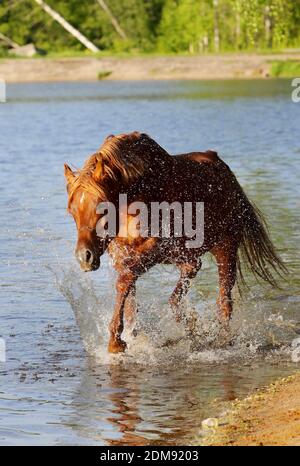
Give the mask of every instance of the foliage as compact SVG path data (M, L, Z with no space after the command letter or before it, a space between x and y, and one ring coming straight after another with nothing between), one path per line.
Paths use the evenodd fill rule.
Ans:
M7 51L5 47L0 46L0 58L4 58L8 56L8 55Z
M128 37L125 41L120 37L113 26L109 17L96 0L46 0L47 3L102 50L121 52L186 52L193 53L259 49L278 49L284 47L300 46L300 0L118 0L104 0ZM21 45L33 42L39 50L54 53L68 50L83 51L84 47L41 9L34 0L0 0L0 31ZM2 51L4 45L0 44Z

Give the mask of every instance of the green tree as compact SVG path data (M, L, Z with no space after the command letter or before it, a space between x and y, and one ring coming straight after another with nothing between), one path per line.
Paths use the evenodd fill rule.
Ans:
M121 39L111 22L109 15L100 6L97 0L46 0L48 4L63 16L69 22L86 36L101 50L116 51L152 51L194 53L235 50L275 49L283 47L300 45L300 0L104 0L126 34L127 40ZM84 47L41 9L34 0L0 0L0 31L16 42L22 44L33 42L37 48L46 52L61 52L65 50L82 51ZM6 48L2 46L0 52Z

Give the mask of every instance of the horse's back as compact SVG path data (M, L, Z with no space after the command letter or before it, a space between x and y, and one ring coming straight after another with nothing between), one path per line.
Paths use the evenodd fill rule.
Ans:
M220 161L221 161L216 151L208 150L204 152L193 152L182 154L174 155L178 159L194 161L200 163L204 162L207 163L216 163Z

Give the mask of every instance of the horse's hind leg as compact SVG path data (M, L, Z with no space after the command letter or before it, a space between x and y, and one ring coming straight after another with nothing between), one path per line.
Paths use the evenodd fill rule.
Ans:
M191 281L196 276L202 265L200 260L196 261L198 262L194 262L182 264L179 265L180 271L180 277L172 294L169 300L169 304L170 304L175 315L176 322L180 322L182 319L182 313L180 312L179 305L181 300L187 293L190 287Z
M237 241L231 240L233 241L228 240L213 248L210 252L215 256L218 268L219 278L219 294L217 302L219 309L221 319L227 321L230 319L232 312L232 299L231 292L236 280L237 260L238 245Z

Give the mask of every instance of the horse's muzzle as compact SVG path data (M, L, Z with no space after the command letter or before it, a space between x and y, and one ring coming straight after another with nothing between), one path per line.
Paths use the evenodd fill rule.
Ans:
M91 249L85 248L84 247L79 249L75 250L75 255L79 263L82 270L86 272L91 271L97 270L99 268L100 264L100 259Z

